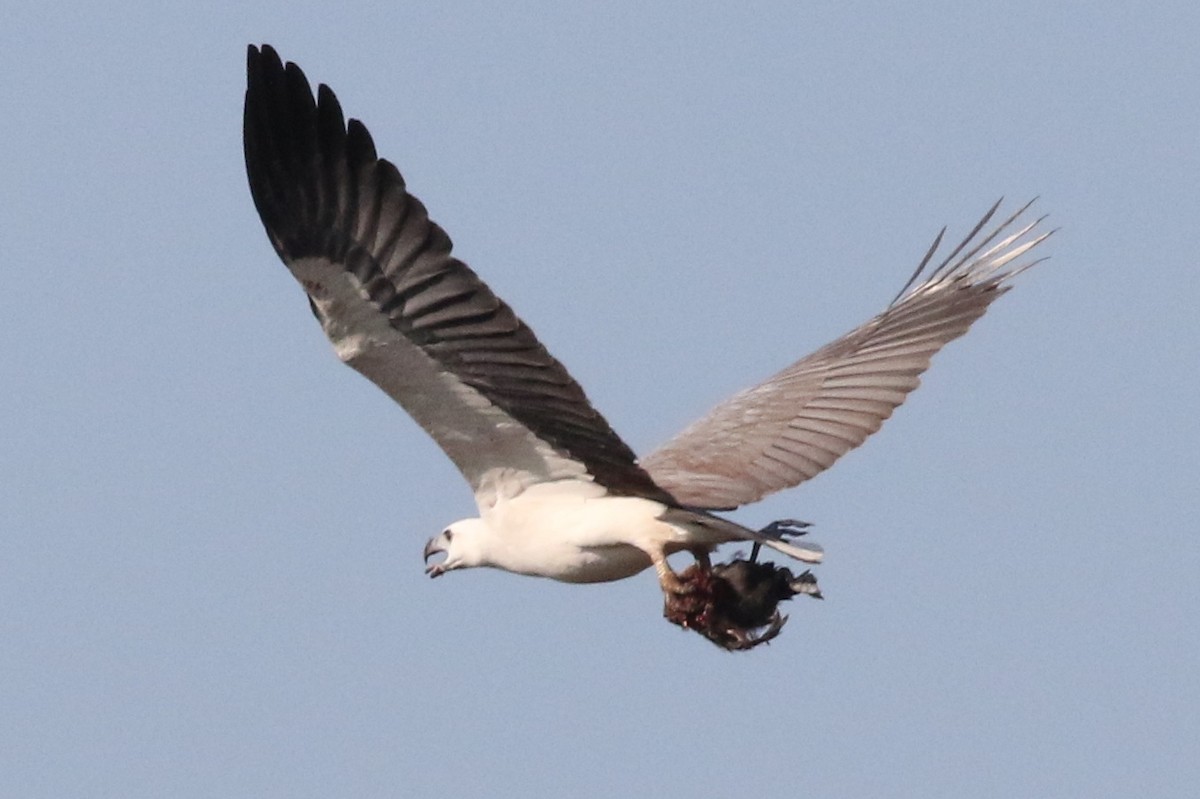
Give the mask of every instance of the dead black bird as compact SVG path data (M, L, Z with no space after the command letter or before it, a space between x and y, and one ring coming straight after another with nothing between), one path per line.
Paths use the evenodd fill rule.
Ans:
M742 651L768 642L779 634L787 620L778 609L779 603L801 594L823 599L814 575L807 570L798 575L771 562L758 562L753 554L750 559L739 558L706 568L694 564L679 575L687 590L670 598L664 605L664 617L681 627L698 632L720 647L732 651Z

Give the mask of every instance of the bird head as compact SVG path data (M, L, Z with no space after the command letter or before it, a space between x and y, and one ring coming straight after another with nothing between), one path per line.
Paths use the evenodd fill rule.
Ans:
M449 571L481 565L481 543L486 526L482 519L473 518L458 521L450 525L441 533L428 541L423 552L427 574L431 577L437 577ZM429 560L434 554L445 554L442 561L430 565Z

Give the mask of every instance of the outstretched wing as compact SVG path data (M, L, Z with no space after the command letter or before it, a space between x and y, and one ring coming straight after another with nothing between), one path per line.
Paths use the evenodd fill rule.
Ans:
M963 241L932 270L925 273L945 233L943 229L900 294L883 313L758 385L741 392L720 405L640 462L657 483L685 505L711 509L731 509L814 477L874 433L918 384L934 353L965 332L1009 286L1011 279L1034 263L1011 265L1051 234L1034 232L1041 219L1026 223L1017 222L1029 203L986 234L981 234L1001 205L996 203Z
M316 100L301 69L291 62L284 66L271 46L249 47L244 118L245 157L251 193L273 247L309 294L309 302L340 357L401 404L446 452L477 492L487 492L497 477L526 484L572 476L590 477L613 493L666 497L636 464L634 455L586 399L581 388L520 320L464 263L452 257L450 237L429 219L422 203L407 192L401 175L390 162L378 158L370 134L357 119L346 124L334 92L321 84Z

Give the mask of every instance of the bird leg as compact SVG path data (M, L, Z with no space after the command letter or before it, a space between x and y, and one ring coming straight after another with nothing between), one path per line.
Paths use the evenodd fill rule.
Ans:
M664 554L660 554L653 558L654 565L662 590L667 597L674 596L683 596L695 593L697 588L694 580L690 581L681 579L670 566ZM706 573L712 571L712 564L708 551L703 549L689 550L695 559L696 567Z
M654 561L663 595L663 616L669 621L685 629L705 630L709 625L714 599L711 572L708 568L701 568L699 564L689 567L682 576L675 573L664 559Z
M682 596L693 592L695 588L681 580L671 567L664 556L654 559L654 566L659 580L660 586L668 603L672 596Z

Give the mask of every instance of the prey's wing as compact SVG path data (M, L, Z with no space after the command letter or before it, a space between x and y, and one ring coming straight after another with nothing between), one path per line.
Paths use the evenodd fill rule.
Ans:
M252 196L273 246L308 294L310 305L340 357L403 406L446 452L479 495L488 491L498 479L522 485L568 477L592 479L612 492L664 497L561 364L550 356L531 331L466 265L452 256L449 236L431 220L391 162L378 158L370 134L357 119L346 124L333 92L322 84L315 100L303 72L294 64L283 65L272 47L249 48L244 118L245 159Z
M1027 205L985 233L999 207L997 202L964 240L933 268L929 268L945 231L939 235L904 289L883 313L758 385L738 393L641 461L654 480L684 505L712 509L731 509L797 484L820 473L878 429L914 388L936 352L966 331L1008 287L1013 276L1035 264L1019 260L1050 234L1036 231L1040 220L1020 222Z

